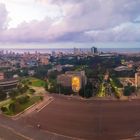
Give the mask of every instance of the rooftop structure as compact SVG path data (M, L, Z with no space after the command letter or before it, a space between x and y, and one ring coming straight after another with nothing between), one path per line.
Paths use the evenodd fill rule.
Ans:
M128 71L132 70L132 68L127 66L121 66L117 67L113 70L118 71Z
M0 88L4 88L2 89L7 90L14 88L16 88L17 84L18 84L19 80L15 78L11 78L13 79L5 79L1 81L0 82Z

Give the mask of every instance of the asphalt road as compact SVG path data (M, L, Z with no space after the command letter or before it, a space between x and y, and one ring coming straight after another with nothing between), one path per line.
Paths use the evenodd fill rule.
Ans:
M136 138L140 139L140 100L130 101L99 101L93 100L89 101L73 98L62 97L56 96L54 95L55 100L38 113L32 115L25 118L26 122L32 126L36 126L37 122L41 125L41 129L45 131L45 130L63 135L68 136L75 138L87 139L91 140L95 139L96 140L103 140L101 139L110 140L114 140L131 138Z
M73 140L73 139L77 140L77 138L91 140L116 140L123 139L140 140L140 100L128 101L109 101L101 100L103 101L96 100L92 100L88 101L77 98L66 97L57 95L52 95L54 96L54 100L46 106L39 112L34 112L25 116L18 120L12 120L0 114L0 140L12 140L10 139L19 140L32 140L30 139L37 140ZM37 128L37 124L40 124L41 128Z
M2 115L0 115L0 140L70 140L70 138L64 137L60 135L55 134L41 130L42 129L37 128L37 126L33 126L33 127L28 124L26 124L24 119L23 118L20 120L12 120Z
M0 125L0 140L8 140L12 139L15 140L27 140L29 139L24 136L12 130L10 129L12 128L7 128L7 126Z

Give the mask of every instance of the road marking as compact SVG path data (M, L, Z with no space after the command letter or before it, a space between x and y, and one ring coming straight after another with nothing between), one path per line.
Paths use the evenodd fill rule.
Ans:
M18 132L12 128L8 126L6 126L2 124L0 124L0 126L7 129L11 131L17 135L24 138L28 140L33 140L33 139Z
M49 133L53 135L62 137L71 139L76 140L85 140L85 139L74 137L61 134L56 133L51 131L45 130L40 129L42 130L40 131L43 131L47 133Z
M37 113L41 111L42 110L53 101L54 101L54 98L52 96L47 103L48 104L46 104L43 106L38 110L37 109Z

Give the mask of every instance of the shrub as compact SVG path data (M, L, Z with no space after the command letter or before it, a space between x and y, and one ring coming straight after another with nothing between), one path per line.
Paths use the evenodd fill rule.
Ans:
M35 93L35 90L33 89L29 89L29 91L31 94Z
M15 112L15 107L16 109L15 104L16 103L11 103L9 106L9 110L13 112Z
M8 111L7 107L3 107L5 106L1 107L1 111L4 112Z
M43 101L44 97L42 96L40 96L40 100Z
M17 99L17 100L19 103L20 104L24 104L28 102L30 97L26 95L27 96L23 96Z

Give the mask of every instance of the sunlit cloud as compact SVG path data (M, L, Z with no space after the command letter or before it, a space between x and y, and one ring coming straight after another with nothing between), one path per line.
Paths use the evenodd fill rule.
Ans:
M140 1L138 0L133 1L129 0L86 0L84 1L74 0L16 0L1 0L0 9L0 42L46 42L44 43L52 42L93 42L100 41L98 42L107 41L140 41L140 7Z

